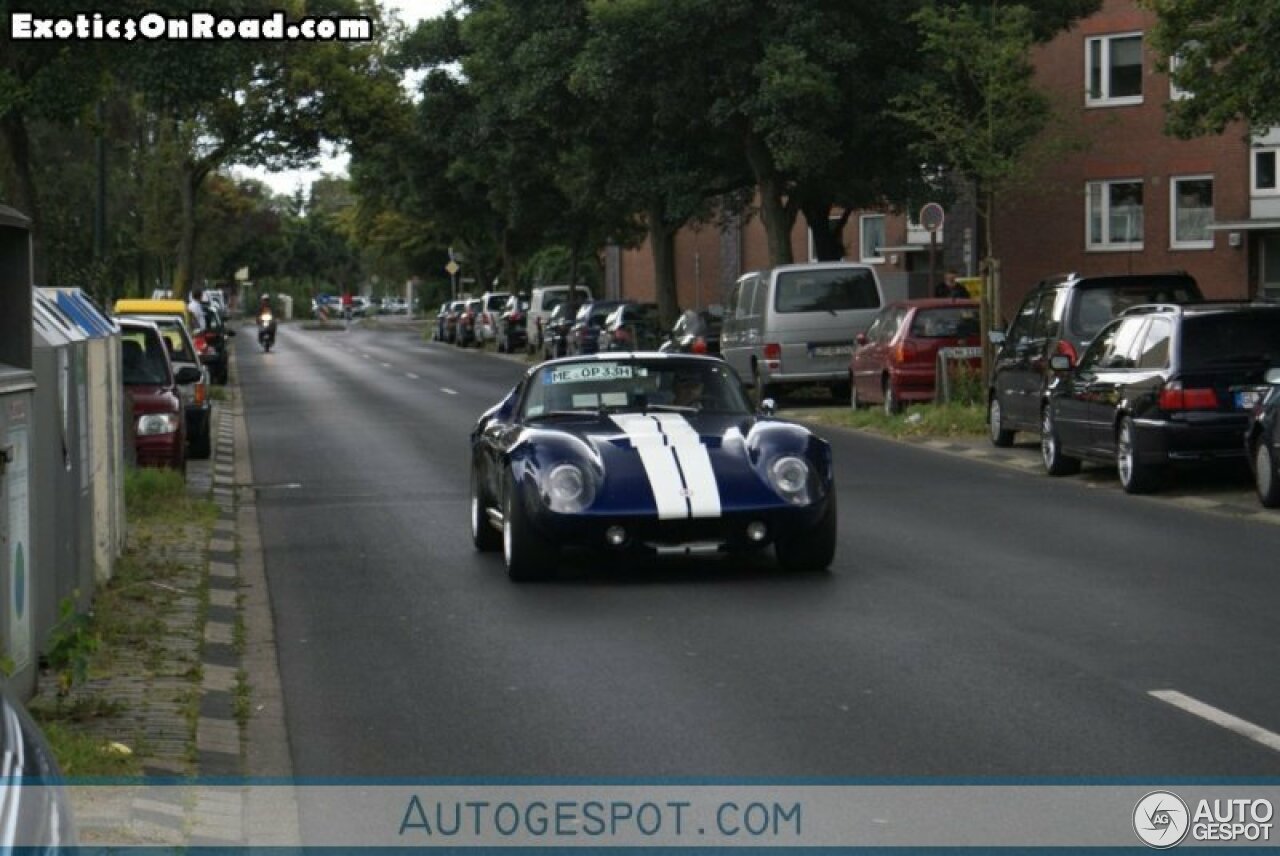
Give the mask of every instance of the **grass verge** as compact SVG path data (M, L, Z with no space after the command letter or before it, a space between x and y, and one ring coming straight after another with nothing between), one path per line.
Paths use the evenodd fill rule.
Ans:
M781 411L780 416L816 424L870 431L897 438L958 437L980 437L986 434L985 410L975 404L928 404L912 406L897 415L888 415L880 408L854 411L847 407L801 408Z

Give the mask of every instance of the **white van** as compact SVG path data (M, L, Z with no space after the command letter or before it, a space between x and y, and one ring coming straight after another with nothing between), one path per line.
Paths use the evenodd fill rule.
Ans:
M526 346L528 353L543 353L542 333L544 327L553 310L569 297L570 285L553 285L534 288L531 293L527 318L527 342ZM593 299L592 291L586 286L580 285L575 288L575 302L581 304Z
M866 331L885 300L883 288L873 267L840 261L779 266L742 275L729 291L721 337L721 355L752 389L757 402L776 396L789 387L817 384L826 384L839 399L849 398L849 364L856 335Z

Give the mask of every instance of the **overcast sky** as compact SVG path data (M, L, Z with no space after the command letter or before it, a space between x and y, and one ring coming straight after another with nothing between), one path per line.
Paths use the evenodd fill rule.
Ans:
M324 174L336 174L345 175L347 158L346 154L331 152L321 158L318 167L308 170L294 170L272 173L259 169L235 168L237 173L251 176L265 182L277 193L292 194L299 185L305 189L312 181ZM420 20L439 16L453 5L453 0L379 0L383 8L395 10L400 18L410 26Z

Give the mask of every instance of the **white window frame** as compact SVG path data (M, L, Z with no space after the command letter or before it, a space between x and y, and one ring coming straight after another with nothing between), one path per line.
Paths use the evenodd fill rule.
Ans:
M1087 252L1125 252L1140 251L1144 249L1144 243L1146 215L1146 203L1145 182L1140 178L1122 178L1090 181L1086 182L1085 203L1085 228L1086 248ZM1110 230L1110 208L1109 193L1103 193L1102 230L1102 242L1095 244L1092 239L1091 220L1091 188L1096 185L1107 187L1116 184L1136 184L1143 186L1143 223L1142 236L1137 242L1119 243L1109 242Z
M1196 175L1184 175L1172 176L1169 183L1170 193L1170 249L1184 250L1213 249L1214 245L1214 233L1210 231L1207 238L1193 241L1178 241L1177 234L1178 195L1177 190L1179 182L1188 181L1200 181L1207 180L1214 184L1216 193L1216 182L1212 174L1200 174Z
M1280 196L1280 146L1256 146L1249 149L1250 180L1251 196ZM1274 174L1277 178L1275 187L1262 189L1258 188L1257 163L1257 155L1262 153L1271 153L1275 162Z
M1138 105L1143 103L1144 98L1142 90L1137 95L1111 96L1108 91L1111 66L1111 52L1109 48L1111 42L1118 39L1139 38L1140 58L1144 55L1145 47L1142 31L1133 31L1086 38L1084 56L1085 100L1086 105L1092 107L1104 107ZM1102 65L1101 84L1103 91L1096 96L1092 92L1091 65L1092 49L1095 44L1102 44ZM1145 77L1145 63L1140 59L1141 74Z
M859 216L859 247L860 261L864 263L884 263L886 258L882 255L868 255L868 248L864 246L866 221L873 219L880 219L882 239L887 241L886 224L886 216L882 214L867 214Z

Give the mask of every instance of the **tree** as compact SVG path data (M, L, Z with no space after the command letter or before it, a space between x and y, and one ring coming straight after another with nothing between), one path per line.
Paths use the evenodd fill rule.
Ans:
M1175 84L1195 96L1171 102L1168 117L1169 130L1181 137L1221 133L1231 121L1242 120L1256 127L1280 126L1280 59L1273 47L1280 24L1280 9L1275 3L1248 0L1140 0L1157 14L1157 24L1151 34L1152 45L1160 56L1179 58L1170 71Z

